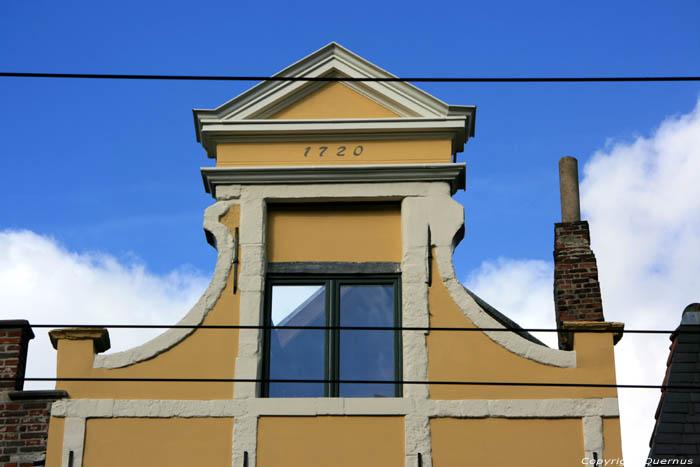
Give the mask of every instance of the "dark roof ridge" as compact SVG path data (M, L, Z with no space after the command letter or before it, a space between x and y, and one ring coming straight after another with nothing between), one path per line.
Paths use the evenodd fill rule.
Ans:
M528 340L536 344L549 348L546 344L541 341L528 332L522 329L522 327L489 304L465 286L463 286L465 290L485 312L505 327L515 329L515 333Z

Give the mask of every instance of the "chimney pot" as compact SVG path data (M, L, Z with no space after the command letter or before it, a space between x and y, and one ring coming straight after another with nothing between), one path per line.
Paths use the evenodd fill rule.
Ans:
M579 183L578 176L578 164L576 158L569 156L564 156L559 161L560 195L561 203L562 223L577 222L581 220L580 213Z

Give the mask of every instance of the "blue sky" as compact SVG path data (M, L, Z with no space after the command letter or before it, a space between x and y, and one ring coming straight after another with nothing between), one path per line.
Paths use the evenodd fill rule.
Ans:
M23 2L5 1L0 19L0 67L1 71L104 73L232 75L270 75L333 40L398 76L541 76L700 75L700 3L694 0L670 2L353 2L205 2ZM681 237L694 241L700 207L687 203L668 228L668 217L645 212L636 183L668 187L669 191L645 192L648 200L667 199L670 204L693 196L671 177L656 177L663 152L654 150L663 137L657 130L663 121L681 122L697 108L700 83L576 84L470 84L420 83L421 88L450 104L477 105L476 135L458 158L467 163L467 190L456 197L466 207L466 237L455 253L457 275L524 324L554 326L550 311L532 319L524 312L551 298L552 223L559 220L557 161L563 154L577 156L589 195L584 195L584 212L590 215L593 245L600 263L607 319L627 322L629 327L676 326L683 305L700 299L691 287L679 288L676 274L700 274L700 261L676 264L653 257L636 268L649 273L632 284L618 284L616 274L625 274L626 259L640 251L614 247L623 243L666 250ZM0 232L30 231L33 240L62 258L72 258L112 278L139 297L147 288L162 290L164 296L147 302L172 311L175 302L192 300L213 270L216 252L205 243L201 225L203 211L212 201L203 189L198 167L212 164L195 140L191 108L214 108L255 83L163 82L0 78ZM145 319L173 322L181 315L119 313L29 316L20 305L9 309L5 302L3 314L39 321L100 321L112 317L114 322ZM625 304L644 296L634 287L663 273L668 288L643 303L658 297L664 319L631 314ZM628 212L634 214L625 227L642 219L645 231L660 231L658 238L633 241L621 234L639 231L619 227ZM675 161L676 179L699 166ZM626 452L642 453L646 442L627 441ZM684 128L668 131L688 142ZM648 384L660 383L657 364ZM666 343L660 342L658 358L665 361ZM647 152L635 153L643 141L650 141ZM149 279L131 289L135 275ZM605 276L616 288L606 292ZM632 205L615 202L630 196Z
M698 2L688 1L666 6L658 2L600 3L514 3L490 2L441 4L427 10L423 4L360 2L344 7L323 4L208 2L205 8L189 2L69 2L7 3L0 24L0 63L4 70L48 72L269 75L333 40L399 76L547 76L696 75L700 43L696 20L700 15ZM217 106L255 83L213 83L3 79L0 94L6 110L0 117L2 162L0 219L4 227L25 228L55 236L70 248L106 250L118 255L134 252L155 271L163 272L186 262L206 271L212 269L214 254L203 241L200 225L201 211L210 201L202 189L197 167L211 164L195 141L190 108ZM630 138L650 130L665 116L692 110L700 84L430 84L420 86L449 103L478 106L476 135L459 158L468 164L468 190L458 198L467 207L469 241L460 247L456 268L462 275L492 255L551 257L552 223L558 216L556 160L567 153L584 160L610 138ZM158 195L168 189L167 201ZM47 214L38 216L37 205ZM167 234L152 235L156 228Z

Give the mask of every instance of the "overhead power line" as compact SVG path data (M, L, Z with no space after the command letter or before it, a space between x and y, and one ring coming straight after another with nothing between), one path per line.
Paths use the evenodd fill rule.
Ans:
M85 73L41 73L19 72L0 72L0 77L35 78L99 79L124 80L170 80L193 81L274 81L333 82L452 82L475 83L558 83L613 82L685 82L700 81L700 76L628 76L606 77L403 77L368 77L364 78L352 77L329 77L251 76L197 75L160 75L138 74L107 74Z
M647 329L580 329L556 328L527 328L505 327L394 327L388 326L384 327L378 326L306 326L286 325L282 326L262 325L172 325L135 324L29 324L33 328L101 328L124 329L234 329L315 330L347 330L370 331L459 331L472 332L476 331L491 332L558 332L603 333L652 334L670 334L674 333L685 334L700 334L700 329L683 329L669 330Z
M165 382L169 383L180 382L229 383L243 382L248 383L300 383L317 384L321 383L356 384L408 384L413 385L417 384L467 386L506 386L529 387L562 387L595 388L648 389L679 390L687 390L700 391L700 385L653 385L631 384L583 383L537 382L458 381L446 380L360 380L338 379L278 379L272 378L268 379L260 378L142 378L78 377L26 377L23 381L64 382L101 382L105 381L122 382ZM0 378L0 380L14 381L14 378Z

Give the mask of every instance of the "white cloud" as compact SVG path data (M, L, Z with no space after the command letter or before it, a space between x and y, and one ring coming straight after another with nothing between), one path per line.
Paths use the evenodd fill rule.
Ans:
M516 260L500 258L496 260L484 262L479 268L471 272L466 281L470 289L486 300L490 304L522 326L526 323L528 328L552 328L554 320L553 287L553 267L551 263L539 260ZM557 346L557 336L553 333L534 333L536 337L550 346Z
M198 272L185 268L160 276L148 272L143 265L133 259L121 262L112 256L98 253L77 253L68 251L52 239L27 231L1 231L0 236L0 301L4 319L25 319L34 324L175 324L198 299L209 281ZM34 328L36 338L30 342L27 376L44 377L55 377L55 351L51 346L45 329ZM113 351L123 350L145 342L164 330L129 330L110 330ZM53 387L52 383L37 383L27 382L25 388L29 389Z
M700 100L694 110L686 115L670 117L649 137L640 137L630 142L609 142L584 166L581 187L583 215L590 223L592 247L597 256L606 320L625 322L628 329L673 329L679 324L682 310L688 303L700 301L698 282L700 274ZM554 327L552 311L552 269L547 263L529 260L500 259L485 264L471 274L467 283L475 292L525 327ZM662 383L669 346L668 336L626 334L616 348L618 383L658 385ZM620 402L625 465L642 465L648 453L648 443L654 423L654 415L660 394L658 390L629 389L620 391Z

